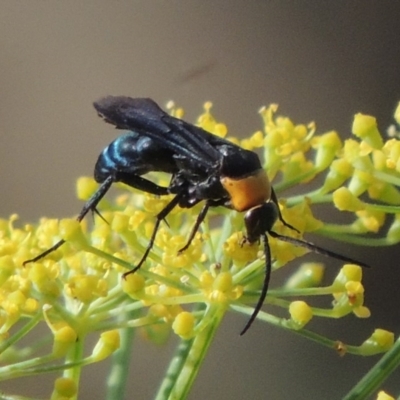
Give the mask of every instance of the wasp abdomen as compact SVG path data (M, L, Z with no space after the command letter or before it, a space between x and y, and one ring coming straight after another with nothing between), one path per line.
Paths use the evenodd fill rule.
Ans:
M94 177L97 182L102 182L109 176L113 174L118 181L118 174L142 175L152 171L161 171L169 173L173 173L177 171L176 164L168 150L156 141L147 136L141 135L136 132L132 131L119 137L103 150L99 156L95 166Z

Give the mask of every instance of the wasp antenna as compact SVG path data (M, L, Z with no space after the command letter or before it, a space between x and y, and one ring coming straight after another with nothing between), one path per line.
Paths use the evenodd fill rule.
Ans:
M280 216L279 214L279 219L282 223L285 226L294 231L298 233L300 233L300 231L296 228L294 227L290 224L285 221L281 215ZM280 212L278 213L280 214Z
M260 296L256 305L250 318L241 332L240 336L244 335L251 326L256 318L263 305L268 291L269 283L271 275L271 254L267 234L263 234L261 237L264 244L264 248L265 260L266 263L265 268L265 273L263 285Z
M365 268L371 268L369 265L359 261L332 251L325 249L314 244L310 242L290 237L281 235L273 231L267 232L273 237L280 240L293 244L300 247L303 247L315 253L323 255L332 258L337 259L344 262L358 265Z
M276 204L278 213L278 217L282 224L292 230L298 232L296 233L300 233L300 231L296 228L290 224L285 221L280 210L278 199L276 194L273 188L271 186L271 200Z

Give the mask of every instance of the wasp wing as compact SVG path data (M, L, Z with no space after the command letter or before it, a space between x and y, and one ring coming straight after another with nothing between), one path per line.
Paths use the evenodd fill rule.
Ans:
M220 152L216 149L216 145L223 145L224 144L232 146L232 144L195 126L184 121L173 117L164 112L153 100L146 98L133 98L121 96L108 96L94 103L94 106L99 115L107 122L113 125L118 129L131 130L147 136L157 141L175 154L186 159L196 163L207 171L216 167L216 164L220 162L222 156Z

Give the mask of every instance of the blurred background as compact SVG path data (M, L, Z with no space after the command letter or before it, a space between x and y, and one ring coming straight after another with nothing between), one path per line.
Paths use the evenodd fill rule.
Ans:
M162 105L171 99L186 109L186 119L192 121L201 111L205 100L214 102L213 114L228 125L231 134L247 136L262 126L257 109L272 102L279 103L281 113L288 114L296 123L316 121L319 132L336 128L344 138L349 136L353 115L359 111L376 116L382 133L392 121L392 115L400 96L400 3L391 1L336 2L222 1L205 2L149 1L22 2L3 0L0 11L0 174L1 192L0 215L4 217L17 211L23 222L36 221L40 216L63 217L77 214L82 205L75 197L75 182L78 176L91 175L99 152L119 134L99 119L91 106L93 101L107 94L150 97ZM368 370L379 358L339 357L336 352L259 322L243 338L238 336L246 318L229 315L213 345L189 399L340 399ZM372 316L368 321L349 318L339 321L324 321L318 329L332 338L340 338L352 344L360 344L377 327L399 332L398 247L387 249L344 248L338 244L320 241L318 243L361 259L376 267L365 273L366 305L371 308ZM176 343L162 347L137 341L130 371L131 379L128 398L152 399ZM105 364L89 367L85 373L80 399L103 398L103 382L108 370ZM49 392L51 386L41 389L37 379L28 379L17 385L0 383L0 390L20 393L20 388L25 386L24 394L34 396ZM399 391L398 372L385 384L385 389Z

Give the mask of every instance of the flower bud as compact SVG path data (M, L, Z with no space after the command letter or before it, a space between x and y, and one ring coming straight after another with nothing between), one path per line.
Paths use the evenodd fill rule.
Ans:
M292 274L286 283L284 288L304 288L315 287L319 285L323 277L324 272L324 268L323 264L319 263L313 263L303 263L294 274Z
M360 346L360 351L361 349L363 355L372 355L388 351L392 347L394 343L394 333L381 329L375 329L372 335Z
M184 311L184 312L179 313L176 317L172 325L172 328L176 334L180 336L184 339L188 339L193 333L193 331L195 323L195 319L192 313Z
M374 148L379 149L383 146L383 142L382 137L377 127L376 118L371 116L358 113L354 117L352 129L352 133L369 144L371 146Z
M395 400L395 398L389 395L385 392L384 391L380 391L377 396L377 399L375 400Z
M311 319L313 315L312 310L308 304L303 301L293 301L289 307L289 312L291 316L291 321L293 322L296 329L300 329L304 327Z
M74 397L77 393L77 386L74 380L70 378L62 377L56 379L54 385L54 390L51 397L51 400L62 400L60 399L66 400Z
M64 219L60 221L60 228L61 234L64 240L73 243L73 245L79 249L84 249L88 247L87 239L82 230L82 228L79 222L75 220L71 219Z
M118 330L107 331L102 333L93 351L92 355L93 359L97 362L102 360L106 358L116 351L120 346L120 336Z
M95 193L98 188L98 184L96 182L93 178L85 177L79 177L77 183L76 187L77 197L81 200L85 201L87 200Z
M350 190L344 187L336 190L333 194L333 201L336 207L341 211L353 211L351 212L359 211L365 209L365 204L350 192Z
M76 342L77 338L77 334L70 326L66 325L59 329L54 331L54 338L53 349L52 353L57 357L63 357L71 347Z

